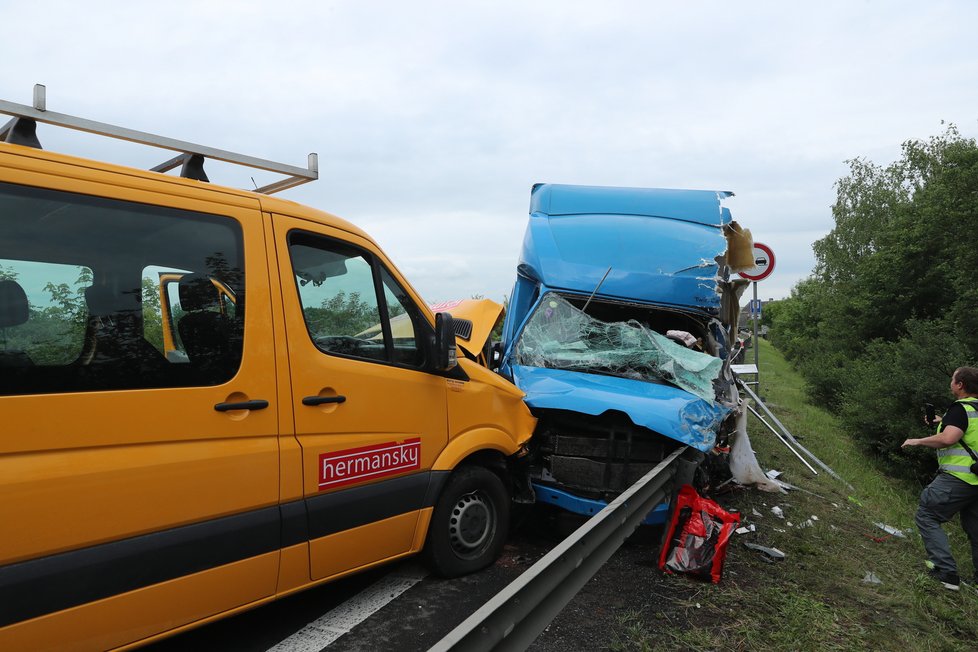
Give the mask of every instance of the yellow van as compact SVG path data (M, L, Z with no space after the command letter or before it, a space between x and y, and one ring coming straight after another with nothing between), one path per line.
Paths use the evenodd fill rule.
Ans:
M0 627L0 650L100 650L139 645L378 564L421 552L437 573L449 576L478 570L496 559L506 534L513 474L535 425L518 389L465 355L454 361L456 346L451 315L433 313L368 234L338 217L264 194L214 186L205 182L60 155L29 146L36 121L72 126L70 117L4 101L0 110L15 116L0 137L0 193Z

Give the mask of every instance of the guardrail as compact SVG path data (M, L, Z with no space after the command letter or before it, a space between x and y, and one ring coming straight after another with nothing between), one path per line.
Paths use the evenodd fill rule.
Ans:
M678 474L687 447L682 447L674 452L552 550L432 647L429 652L479 652L495 650L525 650L613 554L642 521L648 512L665 499L670 487L666 484Z

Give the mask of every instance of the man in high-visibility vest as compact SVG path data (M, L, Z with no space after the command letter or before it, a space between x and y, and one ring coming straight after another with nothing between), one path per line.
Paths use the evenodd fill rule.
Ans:
M906 440L901 447L922 446L937 449L939 471L933 481L923 490L915 520L930 561L934 565L929 573L947 589L959 590L960 580L956 563L952 555L946 534L940 525L951 520L955 514L960 513L962 526L970 540L976 579L978 583L978 477L971 469L975 461L962 442L974 451L978 451L978 368L960 367L952 375L950 389L956 400L938 422L937 434L924 438Z

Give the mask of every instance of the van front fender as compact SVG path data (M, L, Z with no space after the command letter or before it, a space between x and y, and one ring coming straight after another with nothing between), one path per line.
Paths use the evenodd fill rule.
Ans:
M457 435L452 439L435 461L432 467L433 471L453 470L466 458L475 453L489 450L496 451L505 457L511 456L518 452L522 446L518 443L508 434L499 429L481 427L472 429Z

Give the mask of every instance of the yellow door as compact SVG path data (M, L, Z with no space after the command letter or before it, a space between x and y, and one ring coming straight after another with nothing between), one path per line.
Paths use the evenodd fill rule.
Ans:
M0 157L0 524L0 649L107 649L269 596L275 588L279 545L277 407L267 264L260 213L254 200L180 186L165 196L171 184L86 169L76 174L98 177L99 184L74 177L75 166L50 163L44 172L20 173ZM158 278L169 270L197 283L174 302L184 351L167 357L162 337ZM201 288L215 280L232 287L238 301L233 315L218 314Z
M414 543L419 511L430 503L431 464L447 442L446 379L429 371L428 339L434 330L415 298L373 244L355 235L310 221L275 215L273 220L286 318L296 435L302 449L303 487L308 513L312 579L318 579L408 552Z

